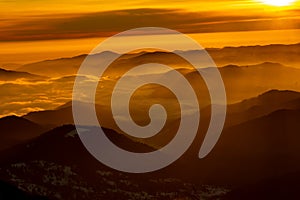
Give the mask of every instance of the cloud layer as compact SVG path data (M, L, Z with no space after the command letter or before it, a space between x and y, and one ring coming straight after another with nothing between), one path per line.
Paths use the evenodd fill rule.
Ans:
M218 32L264 30L293 29L300 29L300 19L296 10L285 11L279 14L269 13L264 13L258 14L253 12L251 13L243 14L243 11L235 12L217 12L211 11L203 12L196 12L174 9L129 9L125 10L119 10L81 14L83 13L71 14L42 15L20 19L18 18L9 20L4 18L0 23L2 27L0 31L0 41L23 41L76 38L99 37L105 37L133 28L150 26L171 28L184 33L195 33Z

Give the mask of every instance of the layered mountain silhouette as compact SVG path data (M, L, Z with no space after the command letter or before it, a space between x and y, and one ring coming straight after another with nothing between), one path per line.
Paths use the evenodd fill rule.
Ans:
M44 80L47 77L43 76L37 75L26 72L15 71L3 69L0 68L0 81L14 81L20 79L22 79L34 81Z
M251 98L228 106L228 125L238 124L245 121L266 115L279 109L291 109L300 108L300 94L299 92L284 90L270 90L256 97ZM24 118L44 126L56 127L65 124L73 124L72 106L72 102L68 102L54 110L41 111L31 112L23 116ZM104 110L97 105L96 106L100 113L104 111L107 115L106 110ZM203 108L203 112L208 112L208 107ZM208 117L209 113L203 115ZM85 102L81 104L84 106Z
M255 96L274 88L281 90L292 90L299 91L299 83L298 78L300 74L300 70L282 65L283 64L266 62L260 64L254 65L240 66L230 65L220 68L220 72L222 76L228 96L229 101L235 102Z
M8 70L15 70L20 67L22 66L22 64L10 63L6 63L2 64L0 68L2 68Z
M256 46L234 47L227 47L219 49L216 48L212 49L207 49L208 53L219 67L230 64L241 65L251 65L259 63L268 62L281 63L288 66L298 66L299 62L298 60L299 54L300 44L285 45L281 45L276 45ZM75 74L83 61L87 55L80 55L72 58L63 58L52 60L48 60L24 65L17 68L17 70L24 71L41 75L54 77ZM123 65L144 63L145 62L154 60L159 63L165 63L177 65L181 65L185 62L172 52L171 53L156 51L158 52L140 52L128 54L121 57L122 59L115 63L117 66ZM105 51L91 56L95 61L95 63L101 63L101 59L99 60L100 56L110 57L114 56L118 56L120 55L114 52ZM190 58L195 56L202 55L202 50L192 50L188 51L173 51L180 55L184 55L188 54Z
M251 98L235 104L228 105L227 114L227 121L226 126L230 126L251 120L252 119L266 115L280 109L300 109L300 94L299 92L283 90L271 90L264 93L255 98Z
M36 123L41 124L44 126L48 127L53 128L66 124L74 124L73 118L72 111L71 103L67 103L66 106L58 107L57 109L53 110L39 111L31 112L23 116L24 119L30 120Z
M22 82L18 81L4 82L0 85L1 92L0 107L0 116L11 115L23 115L34 110L46 110L53 109L59 105L71 100L73 86L77 71L86 55L82 55L75 57L44 61L29 64L19 67L18 70L25 71L42 76L47 76L52 77L46 81ZM219 65L219 70L223 79L225 88L227 93L227 100L230 105L258 95L272 89L300 91L300 87L298 79L300 76L300 70L297 63L290 64L285 62L279 63L275 62L278 56L273 56L274 60L266 58L250 64L246 63L225 62L224 65ZM98 88L96 98L103 98L107 100L111 89L119 78L132 67L140 65L151 61L172 66L186 77L192 84L199 97L202 108L208 106L210 102L207 88L204 82L196 71L192 69L188 62L173 53L155 51L151 52L142 51L121 56L118 60L111 65L102 78ZM148 86L143 92L139 93L139 97L150 99L157 96L166 101L167 106L176 103L172 97L171 93L157 86ZM230 53L235 55L239 60L247 56L238 56L238 50L247 52L248 48L254 50L259 48L262 52L263 56L269 55L273 52L268 52L269 46L264 46L260 47L251 47L225 48L236 53ZM284 57L294 56L299 44L294 45L274 45L286 53ZM99 58L120 56L112 52L102 52L102 53L90 55L95 64L102 64ZM149 79L154 74L158 74L162 77L167 76L169 72L158 72L154 70L132 78ZM81 74L78 78L82 83L82 87L88 86L89 81L95 81L99 77L88 77ZM189 54L196 56L197 51L176 51L180 55ZM203 73L209 73L211 68L203 63ZM174 81L174 85L179 84L175 87L180 87L180 84ZM224 59L230 57L229 53ZM25 94L23 95L14 95L16 94Z
M57 77L69 75L76 74L81 64L87 55L85 54L69 58L62 58L51 60L41 61L39 62L26 64L17 68L17 70L24 71L32 73L36 73L41 75L48 76ZM105 56L113 56L118 54L111 52L103 52L92 56L96 63L97 62L101 62L96 58L100 56L98 55Z
M272 62L281 63L285 65L292 66L299 66L299 59L300 43L296 44L287 45L279 44L273 44L262 46L259 45L253 46L231 47L227 47L219 49L216 48L212 49L207 49L211 56L214 60L219 66L227 65L229 63L239 65L246 65L259 63L264 62Z

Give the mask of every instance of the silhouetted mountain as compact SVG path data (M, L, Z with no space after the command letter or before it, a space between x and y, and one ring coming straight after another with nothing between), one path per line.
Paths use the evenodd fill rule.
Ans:
M207 183L238 185L255 183L275 177L291 173L300 169L300 157L299 153L300 149L300 124L297 122L300 117L300 109L295 110L278 110L267 115L224 129L220 138L217 144L211 153L204 159L196 161L191 155L197 155L198 149L192 149L187 160L194 164L186 171L199 171L199 176L193 175L196 179L201 180ZM189 176L186 172L185 176Z
M227 97L228 104L236 103L246 99L254 97L271 89L300 91L300 85L298 79L300 76L300 70L275 63L263 63L258 65L238 66L229 65L225 67L219 68L224 81ZM5 115L15 113L22 116L30 110L53 109L59 103L63 103L71 99L72 88L74 83L75 75L58 78L54 78L46 82L31 84L8 83L0 85L0 89L4 95L0 102L0 114ZM195 90L201 99L200 106L203 107L209 105L210 101L206 85L198 73L187 68L179 68L178 70L184 74L195 87ZM142 89L144 90L138 94L142 98L152 99L159 97L166 100L169 105L176 102L171 93L156 85ZM104 79L101 83L102 88L98 87L96 98L108 99L111 88L119 76L111 76ZM90 80L82 75L81 79L83 86L87 85ZM28 94L25 101L23 95L14 95L22 93ZM140 78L149 78L150 74L145 74ZM161 77L169 75L166 73L161 74ZM176 81L173 84L180 86ZM208 69L202 69L206 73ZM33 103L28 105L31 100Z
M40 80L44 80L46 77L41 76L28 73L29 72L21 72L8 70L2 69L0 67L0 81L13 81L18 79L35 80L35 81Z
M256 97L249 99L243 101L235 104L229 105L227 111L227 121L226 126L230 126L244 122L256 118L269 114L277 110L282 109L300 109L300 94L299 92L283 90L270 90Z
M38 157L46 159L53 159L53 161L69 162L71 161L75 163L79 161L74 161L78 158L77 156L84 158L88 153L84 147L81 142L73 125L65 125L60 127L53 129L35 138L28 143L28 142L24 145L20 145L17 147L10 148L14 150L19 149L23 149L16 156L20 158L29 158L34 157ZM125 149L133 149L134 151L141 152L153 151L154 149L144 144L133 141L123 135L116 132L112 130L103 128L104 131L110 140ZM55 148L50 151L52 152L46 152L51 149L53 144L55 144ZM59 153L64 151L64 153L58 157L56 157ZM4 152L8 152L8 154L11 154L9 149ZM82 166L85 162L79 162ZM21 154L25 156L22 157Z
M24 119L27 119L44 126L52 128L66 124L74 124L72 112L72 107L70 106L66 106L68 107L64 107L53 110L49 110L41 111L31 112L23 116Z
M299 79L300 75L300 69L293 68L282 65L278 63L265 62L260 64L254 65L248 65L242 66L230 65L223 67L219 68L223 79L226 90L229 103L235 102L250 98L258 95L272 89L285 90L289 90L300 91Z
M72 111L72 101L71 101L64 104L53 110L38 111L32 112L29 113L23 116L22 117L29 120L48 128L53 128L64 125L65 124L74 124L73 116ZM96 103L96 109L102 111L101 114L105 116L109 113L104 109L98 105ZM80 106L84 107L83 108L87 107L88 103L80 102L78 102ZM105 127L109 127L110 129L110 122L108 122L104 120L105 124L101 124Z
M281 63L285 65L292 66L299 66L299 59L300 43L296 44L285 45L281 44L274 44L262 46L256 45L258 46L250 46L232 47L218 48L206 49L219 67L225 65L232 63L237 65L254 64L264 62L272 62Z
M42 75L54 76L62 76L66 75L75 74L79 68L84 59L85 59L86 55L81 55L76 57L68 58L58 58L60 59L42 61L34 63L30 63L17 68L17 70L30 72Z
M0 150L7 148L12 146L29 140L35 137L36 137L42 133L47 129L43 127L42 126L23 118L15 116L9 116L0 119L0 127L1 133L0 135L1 139L0 146Z
M189 197L196 196L199 198L206 195L210 195L212 199L227 192L222 187L206 186L196 186L188 182L183 182L180 180L159 172L146 174L132 174L115 171L105 166L99 162L89 154L82 144L78 136L74 130L74 126L69 125L57 128L50 131L26 144L15 147L0 154L1 160L0 176L2 180L10 180L14 184L33 194L46 196L50 199L139 199L143 198L150 199L165 199L167 194L169 198ZM153 149L143 144L134 142L123 136L105 128L106 133L111 140L123 146L132 147L139 152Z
M17 70L24 71L41 75L48 76L57 77L69 75L76 74L80 66L87 55L83 54L85 55L81 55L69 58L62 58L51 60L42 61L34 63L27 64L17 68ZM96 58L100 56L98 55L105 56L111 56L116 55L115 53L107 51L91 56L96 62L100 62Z
M15 70L20 67L22 66L22 64L10 63L5 63L1 65L0 68L2 68L8 70Z
M245 122L271 113L279 109L300 109L300 93L293 91L270 90L256 97L234 104L228 106L227 111L227 116L225 126L227 127ZM52 128L65 124L73 124L72 106L72 102L68 102L54 110L40 111L28 113L28 114L23 116L23 118L30 120L45 127ZM202 121L209 121L210 115L210 105L201 111L201 115ZM115 129L115 125L110 121L106 117L106 121L104 120L102 121L104 126ZM109 112L98 105L96 105L96 109L103 115L107 116ZM82 106L85 106L85 103L81 103Z
M285 65L297 67L299 63L298 58L299 56L300 44L285 45L281 45L276 45L256 46L234 47L227 47L220 49L207 49L208 52L218 66L222 66L230 64L240 65L261 63L266 62L270 62L281 63ZM46 76L55 76L53 77L75 74L86 56L85 54L70 58L62 58L53 60L49 60L27 64L17 68L19 70ZM150 51L151 52L140 52L123 55L119 61L113 64L118 67L122 66L133 65L137 66L142 63L156 62L158 63L181 66L182 65L187 65L184 60L180 58L175 54L171 52L162 52L158 51L154 52ZM173 51L180 55L187 55L191 58L201 55L207 55L201 50L191 50L187 51ZM91 56L91 59L95 59L95 62L101 63L99 55L109 57L118 55L117 53L106 51Z

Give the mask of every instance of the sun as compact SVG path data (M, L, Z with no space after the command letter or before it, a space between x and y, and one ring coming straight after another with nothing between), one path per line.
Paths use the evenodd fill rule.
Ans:
M286 6L290 5L294 2L296 1L294 0L261 0L262 3L275 6Z

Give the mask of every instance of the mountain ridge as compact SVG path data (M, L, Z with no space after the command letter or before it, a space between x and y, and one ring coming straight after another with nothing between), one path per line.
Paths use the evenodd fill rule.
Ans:
M218 48L206 49L214 61L216 62L217 66L224 66L229 64L244 65L245 63L253 65L253 64L267 62L274 62L281 63L285 65L292 66L296 64L294 63L300 64L297 61L299 49L300 49L300 43L288 45L278 44L259 46L252 46L230 47ZM53 75L60 75L73 74L77 71L87 54L83 54L72 57L62 58L48 60L29 63L17 68L18 70L25 71L42 75L52 74ZM158 51L154 52L135 53L142 58L148 56L151 58L160 56L161 53L166 55L173 54L173 52L165 52ZM107 51L102 52L91 55L91 57L97 58L97 55L104 54L107 56L115 55L119 55L119 53ZM176 50L175 53L182 54L189 54L194 55L195 51L204 51L202 50L194 50L180 51ZM73 72L64 71L60 68L61 72L56 71L57 65L67 66L68 70ZM278 56L274 57L273 53L274 54L282 53L282 51L287 52L286 57ZM133 54L125 54L124 58L130 59L133 58L138 58L133 56ZM40 70L41 67L44 71Z
M46 79L49 77L43 76L42 76L26 72L20 71L11 70L7 70L2 68L0 68L0 81L14 81L20 79L24 79L37 81Z

